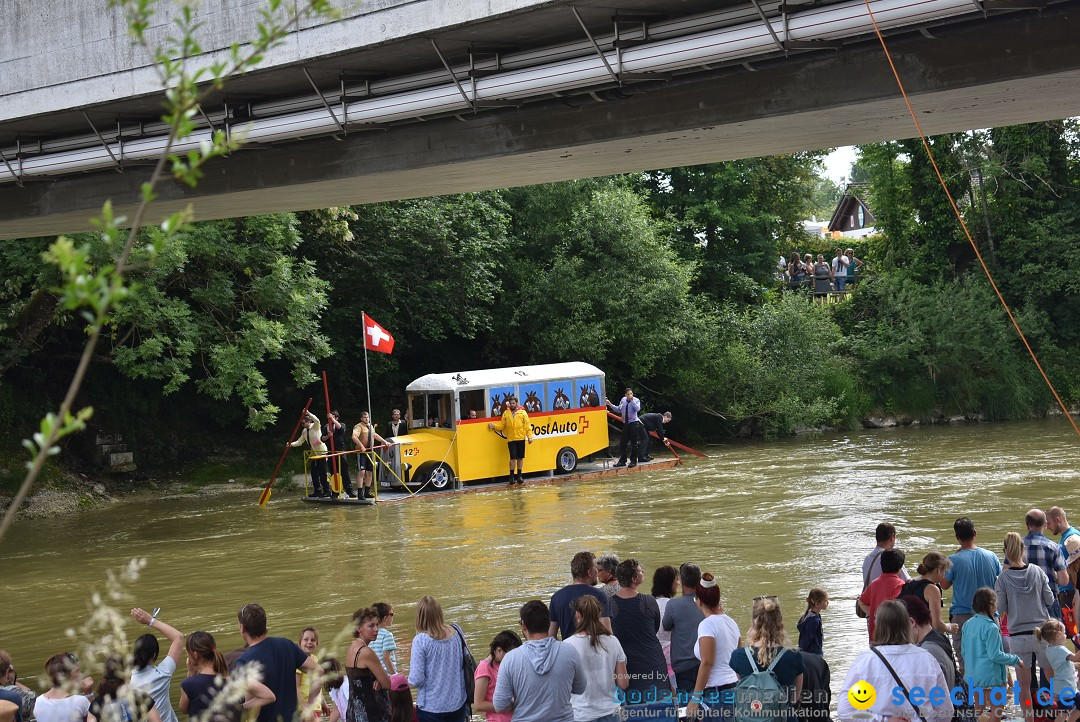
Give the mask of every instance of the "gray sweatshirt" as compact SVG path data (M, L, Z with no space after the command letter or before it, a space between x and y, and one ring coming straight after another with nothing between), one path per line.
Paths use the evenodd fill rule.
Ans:
M1027 564L1021 568L1005 567L996 579L995 588L998 598L998 613L1009 615L1007 623L1010 634L1030 631L1039 626L1048 619L1048 607L1055 601L1045 573L1037 564Z
M501 663L492 703L496 710L503 711L513 706L512 722L574 722L571 694L582 694L586 688L586 680L578 653L574 648L551 637L538 640L529 640L506 655Z

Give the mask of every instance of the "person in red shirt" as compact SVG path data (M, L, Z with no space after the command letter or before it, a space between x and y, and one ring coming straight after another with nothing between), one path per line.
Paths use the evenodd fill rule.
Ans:
M905 581L898 575L904 564L905 556L901 550L890 549L882 552L880 559L882 574L867 586L859 598L858 605L868 614L868 623L869 639L873 640L876 610L881 603L888 600L896 599Z

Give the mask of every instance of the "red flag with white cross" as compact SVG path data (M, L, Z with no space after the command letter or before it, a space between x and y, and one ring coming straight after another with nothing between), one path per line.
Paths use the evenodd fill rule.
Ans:
M363 312L362 318L364 333L365 348L372 351L389 354L392 352L394 345L394 338L382 327L369 316Z

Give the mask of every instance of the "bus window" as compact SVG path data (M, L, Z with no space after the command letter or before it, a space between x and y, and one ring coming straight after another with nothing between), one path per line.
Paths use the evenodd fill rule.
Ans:
M424 427L427 416L426 401L424 394L410 394L408 397L408 406L409 410L408 415L410 429Z
M490 417L501 417L506 408L506 398L514 393L514 386L510 385L506 386L494 387L488 389L488 401L490 405Z
M547 381L548 403L548 408L553 411L557 411L566 410L572 408L571 399L570 395L574 393L573 382L569 380Z
M591 378L589 379L580 379L575 382L576 392L577 407L581 408L601 406L602 383L600 378Z
M460 405L460 414L459 419L470 419L470 411L478 418L483 418L487 417L485 391L482 389L461 392L459 399Z
M546 410L544 402L544 384L542 383L525 383L519 384L519 392L521 397L518 401L528 414L533 414L540 413Z
M451 428L452 424L452 402L450 393L444 393L440 394L426 394L426 409L425 426L433 428Z

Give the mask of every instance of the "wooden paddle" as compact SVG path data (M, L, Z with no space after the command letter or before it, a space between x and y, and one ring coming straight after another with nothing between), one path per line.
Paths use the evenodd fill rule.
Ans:
M258 503L260 507L265 506L271 497L271 488L291 446L290 444L299 429L303 421L312 402L312 398L309 398L292 433L289 438L290 443L286 443L284 451L267 485L261 494Z
M682 444L668 437L667 438L671 445L699 457L707 458L707 455L692 448ZM622 419L619 415L612 413L610 410L607 412L608 416L622 423ZM654 438L659 439L660 437L653 431L647 432ZM679 458L677 454L675 454L677 459ZM672 451L673 455L675 453L673 449Z

